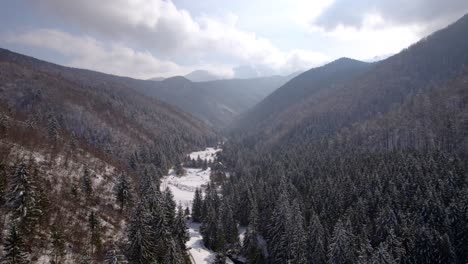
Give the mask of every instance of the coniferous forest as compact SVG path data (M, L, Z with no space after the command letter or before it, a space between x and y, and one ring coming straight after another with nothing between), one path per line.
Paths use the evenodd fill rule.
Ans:
M141 80L57 65L0 48L0 264L44 263L168 264L203 263L343 264L360 263L447 263L466 264L468 258L468 14L384 60L369 62L341 58L298 74L278 77L193 82L183 77L163 80ZM248 96L250 89L236 93L242 86L258 88L263 95Z

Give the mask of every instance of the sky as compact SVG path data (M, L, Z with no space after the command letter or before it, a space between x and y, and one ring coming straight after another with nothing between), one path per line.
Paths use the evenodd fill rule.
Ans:
M245 78L279 74L284 75L318 66L342 57L369 61L395 54L433 32L452 23L468 12L468 0L234 0L79 0L5 0L0 10L0 47L41 59L67 66L94 70L112 74L143 79L184 75L195 70L206 70L222 78Z

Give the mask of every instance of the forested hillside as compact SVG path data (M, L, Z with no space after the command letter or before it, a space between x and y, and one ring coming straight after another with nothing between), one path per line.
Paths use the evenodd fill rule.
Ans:
M462 73L468 62L468 39L464 37L468 24L468 15L443 30L437 32L399 53L374 65L366 72L330 88L321 90L315 87L313 82L308 90L313 91L296 103L276 113L269 118L269 122L262 122L263 115L261 106L240 120L237 130L247 135L243 139L255 141L258 145L277 137L293 138L296 133L301 134L305 132L311 135L309 139L318 140L336 132L340 129L351 126L355 123L383 114L402 103L410 96L428 91L431 87L438 86ZM277 94L302 78L312 73L308 72L297 77L283 87L277 90ZM332 74L328 75L328 83L333 83L342 78L337 71L336 77ZM275 98L273 93L269 98L265 99L259 106L266 104ZM276 101L287 100L288 96L284 96L285 99L277 97ZM253 127L248 124L260 124ZM274 135L268 135L271 130Z
M223 128L229 124L241 114L252 107L289 80L293 76L275 76L247 79L236 79L220 80L201 82L193 82L181 76L166 79L161 81L145 82L140 82L134 87L139 87L146 94L165 101L177 106L185 111L194 115L214 127Z
M0 49L0 201L1 259L6 263L65 263L101 263L105 259L129 259L137 263L145 246L139 244L140 226L134 222L155 221L160 225L153 230L166 230L158 236L165 244L155 244L151 254L156 260L167 263L185 263L188 257L185 251L184 238L174 235L178 230L184 234L184 225L176 225L176 206L169 192L161 192L158 185L159 179L174 165L180 163L185 153L217 142L217 136L201 121L163 102L143 96L120 78L94 72L66 68ZM162 206L167 217L160 216ZM145 219L141 218L142 209L147 215Z
M287 96L269 97L238 123L219 158L221 172L228 172L230 176L221 181L222 188L218 190L208 189L203 206L208 206L201 218L202 225L213 226L217 219L224 219L225 208L231 208L238 223L247 228L243 244L237 252L247 258L247 263L464 263L468 261L468 216L467 211L468 179L467 169L468 159L468 74L466 66L468 62L468 15L454 24L424 39L398 54L368 67L364 72L348 78L337 85L310 85L303 100L290 101ZM205 233L207 242L230 236L228 231L214 228ZM266 123L260 120L270 113L265 106L275 99L279 105L284 97L286 101L278 112L272 109ZM281 87L275 94L300 87L292 84L311 74L312 70ZM330 73L328 83L341 79ZM227 252L215 243L212 248L221 252Z

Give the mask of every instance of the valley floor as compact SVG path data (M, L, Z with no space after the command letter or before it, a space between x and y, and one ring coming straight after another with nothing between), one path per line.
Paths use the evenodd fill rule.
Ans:
M184 168L186 172L184 176L177 176L173 170L169 171L169 174L162 179L161 186L162 191L168 187L172 192L176 203L180 204L185 208L187 207L192 208L192 202L196 188L203 188L210 180L211 167L206 170L204 170L197 168ZM193 223L190 219L187 224L189 228L190 239L186 244L187 247L192 260L195 264L212 263L216 257L216 253L206 248L203 244L202 237L200 233L200 223ZM189 156L193 159L200 157L201 160L213 161L216 157L217 152L221 151L221 149L207 148L202 151L192 152Z

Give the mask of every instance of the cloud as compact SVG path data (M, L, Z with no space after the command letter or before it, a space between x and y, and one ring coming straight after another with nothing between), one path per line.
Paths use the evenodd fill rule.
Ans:
M162 76L166 77L170 76L186 74L196 69L203 69L208 70L220 76L227 77L232 77L233 73L229 67L222 67L219 65L198 65L195 67L182 66L170 61L157 59L150 52L139 52L118 43L105 44L89 36L75 36L65 32L51 29L39 29L20 34L11 35L6 38L6 42L31 46L51 50L62 54L70 59L68 66L83 68L124 76L128 76L145 79L157 76Z
M341 0L337 0L325 10L325 11L313 20L313 24L323 28L328 31L333 30L339 26L352 27L359 29L368 26L368 20L369 16L376 16L381 18L386 23L379 23L379 26L385 25L388 26L417 25L425 27L424 32L431 31L442 26L450 23L461 16L468 11L468 1L464 0L447 0L445 1L437 0Z
M296 71L298 67L307 68L323 63L328 59L325 55L316 52L304 51L283 51L278 48L268 39L258 36L253 32L242 30L237 26L237 15L230 13L221 18L204 15L194 17L186 10L177 8L171 0L102 0L98 1L90 0L73 1L53 0L27 0L32 4L44 11L60 18L64 21L78 27L82 31L89 35L95 35L100 39L109 39L115 42L124 43L137 49L147 51L159 58L181 63L194 62L198 63L208 61L212 64L218 63L236 65L255 64L259 67L267 67L276 73L286 70ZM298 58L298 54L303 54L305 58Z

